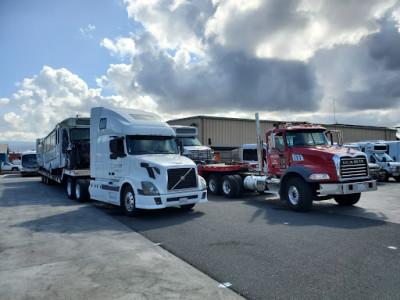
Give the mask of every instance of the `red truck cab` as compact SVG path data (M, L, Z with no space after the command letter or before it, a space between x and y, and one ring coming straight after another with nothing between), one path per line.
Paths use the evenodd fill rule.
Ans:
M308 210L311 206L313 200L323 200L334 198L340 205L352 205L358 202L361 192L376 190L376 180L370 180L367 157L363 152L334 145L328 141L326 128L306 123L300 124L289 124L277 123L275 128L267 132L267 152L268 174L275 175L280 178L280 187L279 192L282 199L286 200L292 209L300 211Z

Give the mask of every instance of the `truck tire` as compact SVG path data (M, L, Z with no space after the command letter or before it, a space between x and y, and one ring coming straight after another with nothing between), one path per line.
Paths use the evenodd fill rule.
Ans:
M310 210L312 206L313 198L313 193L311 188L309 184L301 178L293 177L294 178L289 178L286 184L285 189L285 197L287 201L289 207L293 210L298 212L302 212Z
M245 189L244 190L244 185L243 180L241 176L237 174L233 175L232 176L236 179L238 186L238 191L235 197L240 198L243 193Z
M395 182L400 182L400 176L394 176L394 179L397 181Z
M127 186L124 190L122 195L121 202L121 207L123 211L126 215L130 217L134 217L139 215L139 211L135 206L135 196L133 190L131 186Z
M75 180L73 178L69 177L67 178L66 189L67 195L69 199L75 199Z
M387 171L383 171L383 172L379 179L377 180L383 182L388 182L389 178L389 175Z
M84 179L80 179L76 181L75 186L75 196L77 201L79 202L83 202L87 200L89 196L88 187L87 181Z
M221 189L224 196L228 198L232 198L236 197L237 193L238 193L239 185L236 179L231 175L226 175L222 177L222 185Z
M185 211L188 211L192 209L195 205L195 203L192 204L182 205L181 204L180 208Z
M209 192L214 195L220 195L221 193L221 176L219 175L211 175L208 178L208 180L207 184Z
M361 194L362 193L354 193L356 194L340 195L335 195L334 198L337 203L342 206L351 206L355 204L359 201Z

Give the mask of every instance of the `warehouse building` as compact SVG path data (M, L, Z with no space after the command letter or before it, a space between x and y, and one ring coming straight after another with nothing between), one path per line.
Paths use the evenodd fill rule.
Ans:
M173 125L179 125L194 126L198 128L199 134L198 138L203 145L208 145L216 148L228 150L231 148L239 147L244 144L256 143L256 127L254 119L227 118L223 117L197 116L171 120L166 123ZM396 130L384 127L337 124L332 125L320 124L330 130L342 130L344 137L344 142L355 142L369 140L396 140ZM265 133L274 127L273 124L280 121L260 120L260 128L262 137L265 141Z

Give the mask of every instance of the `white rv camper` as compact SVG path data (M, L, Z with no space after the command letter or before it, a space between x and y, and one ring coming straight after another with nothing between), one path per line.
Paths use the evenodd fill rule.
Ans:
M89 168L89 149L90 145L89 141L90 137L90 118L76 118L69 118L56 125L54 129L43 139L43 166L50 174L60 174L63 168L74 169L85 169ZM40 153L39 148L36 152ZM36 144L40 146L40 142Z

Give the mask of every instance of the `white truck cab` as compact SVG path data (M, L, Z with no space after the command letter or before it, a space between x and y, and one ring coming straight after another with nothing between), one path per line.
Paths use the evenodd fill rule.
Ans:
M97 107L91 109L90 136L90 150L91 180L89 190L92 199L122 206L126 214L135 215L138 209L159 209L172 206L180 206L184 209L191 209L195 204L207 201L207 187L204 179L198 175L196 164L187 157L180 155L174 130L159 117L155 114L142 111L125 109L113 110L102 107Z
M388 150L387 144L378 142L365 142L367 143L359 142L360 149L366 153L370 163L374 163L380 165L383 171L383 176L379 179L382 181L388 181L389 177L393 177L396 181L400 181L400 163L394 161L392 157L387 154Z
M198 129L192 126L172 125L173 130L175 131L176 137L182 141L183 145L183 150L182 154L188 157L198 164L211 163L215 163L215 158L211 148L207 146L201 144L201 142L197 139L198 133Z

